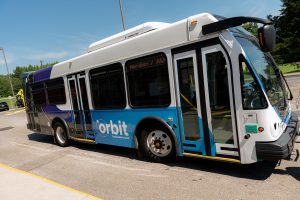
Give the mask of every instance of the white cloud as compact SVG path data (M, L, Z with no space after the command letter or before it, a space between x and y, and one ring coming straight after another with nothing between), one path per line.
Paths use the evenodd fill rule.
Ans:
M39 53L35 54L24 57L25 59L34 60L38 60L55 59L59 59L63 58L68 55L70 54L70 53L66 51L61 51L63 52L55 52Z

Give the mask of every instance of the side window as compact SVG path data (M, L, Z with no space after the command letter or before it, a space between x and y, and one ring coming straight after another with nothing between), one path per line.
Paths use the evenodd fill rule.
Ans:
M122 65L119 63L108 66L98 68L90 70L90 81L93 105L95 109L99 109L120 108L126 108L126 102L124 82L124 77Z
M129 96L130 102L132 107L168 107L171 101L167 60L166 56L162 53L158 53L150 56L147 56L132 60L126 62L126 68L128 83Z
M46 82L46 89L48 97L48 103L50 104L54 104L56 105L61 104L65 104L66 102L66 98L64 82L63 78L55 78L57 79L53 79Z
M243 56L240 56L240 75L241 85L242 95L243 109L245 110L249 110L262 109L267 108L268 105L264 95L260 86L257 82L257 81L254 77L253 73L250 68L247 62Z
M35 105L41 105L46 104L46 98L45 94L44 83L42 82L38 83L34 83L32 86L31 84L32 94L33 101Z

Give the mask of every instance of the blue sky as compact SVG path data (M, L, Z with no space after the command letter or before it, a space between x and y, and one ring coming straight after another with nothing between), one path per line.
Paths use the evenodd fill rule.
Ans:
M119 0L0 0L0 47L4 47L7 58L9 67L11 72L17 65L22 66L30 64L39 64L41 59L45 63L56 61L62 61L84 53L89 45L91 43L122 31L122 24L119 9ZM267 14L278 15L281 4L280 0L180 0L123 0L123 9L126 27L130 28L148 21L174 22L202 12L208 12L229 17L242 15L247 16L266 17ZM5 66L2 54L0 54L0 74L6 74Z

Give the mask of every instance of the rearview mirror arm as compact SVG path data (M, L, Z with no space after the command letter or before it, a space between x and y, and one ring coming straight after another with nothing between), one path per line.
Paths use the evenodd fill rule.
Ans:
M238 17L226 18L225 19L215 22L208 24L202 26L202 31L203 35L206 35L211 33L216 32L233 27L239 26L245 23L249 22L253 22L260 23L266 25L272 25L273 23L272 21L265 19L253 17L249 17L242 16Z

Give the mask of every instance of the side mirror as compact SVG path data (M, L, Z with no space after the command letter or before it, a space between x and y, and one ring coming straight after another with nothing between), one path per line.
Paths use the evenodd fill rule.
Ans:
M275 47L276 39L276 34L274 26L268 24L263 26L258 29L258 37L260 46L263 51L268 52L273 51L271 50Z

